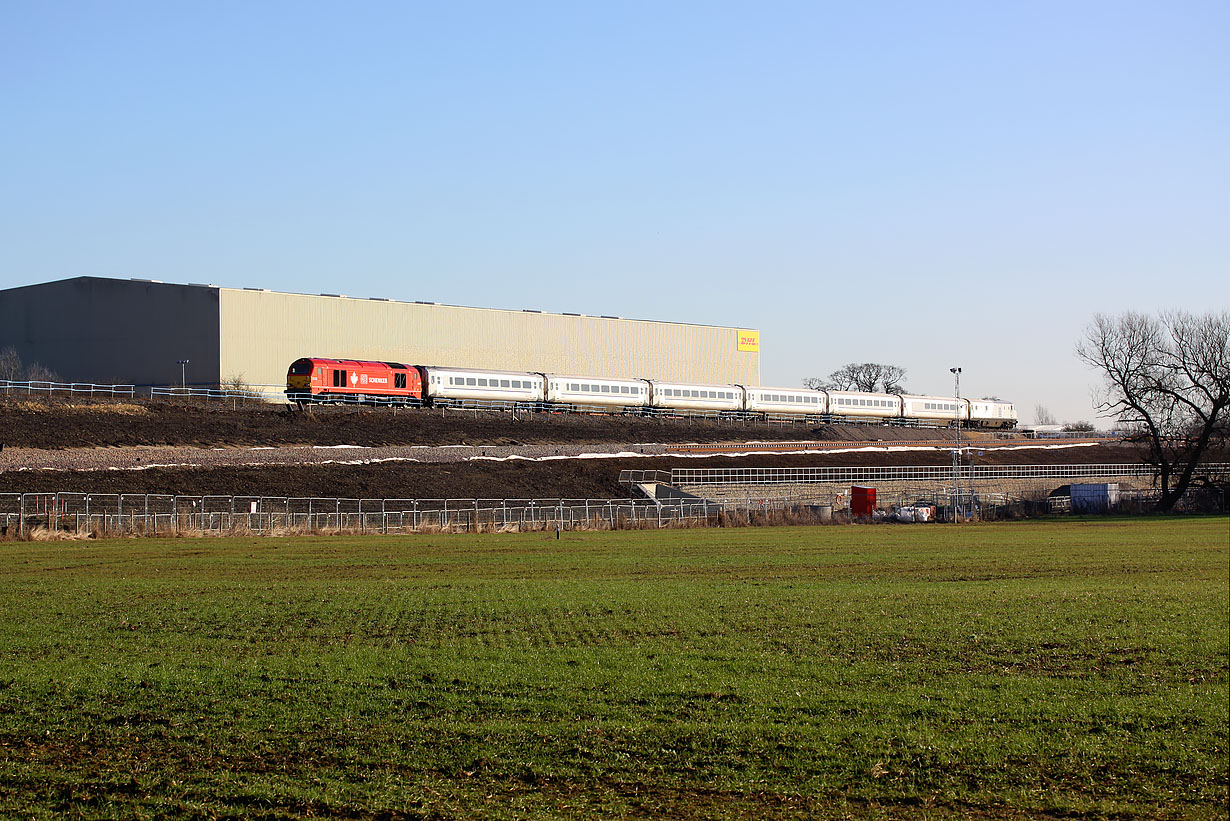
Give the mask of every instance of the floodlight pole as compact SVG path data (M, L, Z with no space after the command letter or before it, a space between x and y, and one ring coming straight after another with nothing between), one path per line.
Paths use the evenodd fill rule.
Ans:
M954 496L953 509L954 521L959 520L960 498L961 488L960 484L961 450L961 419L960 378L962 367L954 367L949 370L955 376L956 420L956 445L953 451L953 466Z
M186 366L191 361L188 359L182 359L177 361L181 368L181 389L186 389Z

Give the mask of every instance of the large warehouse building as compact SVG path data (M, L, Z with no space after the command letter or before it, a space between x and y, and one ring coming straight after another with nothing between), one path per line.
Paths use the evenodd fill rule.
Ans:
M12 346L24 363L38 362L68 381L113 384L172 385L184 378L189 385L214 387L238 377L251 386L284 387L288 365L299 357L312 356L597 376L621 376L720 384L760 384L759 337L757 330L520 310L500 310L329 295L307 295L201 285L181 285L142 280L81 277L0 291L0 350Z

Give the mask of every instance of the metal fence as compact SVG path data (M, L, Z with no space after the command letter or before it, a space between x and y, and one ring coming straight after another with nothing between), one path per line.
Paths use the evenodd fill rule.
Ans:
M42 381L24 381L0 380L0 393L9 396L47 396L53 394L67 394L71 396L84 397L136 398L139 394L135 385L109 385L89 383L66 383Z
M680 468L671 470L671 484L687 486L724 485L819 484L865 483L895 481L950 481L955 477L952 466L896 467L738 468ZM1090 464L1086 465L962 465L957 475L961 481L1003 479L1025 479L1042 478L1073 479L1099 477L1153 477L1157 472L1152 466L1140 464ZM1212 476L1230 476L1230 463L1211 463L1200 466L1202 473Z
M188 386L139 386L128 384L103 384L79 382L69 383L41 381L22 381L0 380L0 394L11 397L64 395L73 398L145 398L241 401L284 401L283 388L272 386L256 386L243 389L211 388Z
M106 535L201 535L240 532L262 534L340 532L396 534L431 531L472 531L637 528L716 524L726 506L707 500L676 501L589 499L365 499L238 496L180 496L153 494L93 494L61 492L53 493L0 494L0 534L20 537L37 530ZM786 506L781 502L758 504L757 510L777 510Z

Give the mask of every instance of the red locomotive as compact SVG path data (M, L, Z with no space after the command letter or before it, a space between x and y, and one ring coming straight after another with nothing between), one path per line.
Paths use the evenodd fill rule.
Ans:
M421 371L418 367L392 362L329 359L325 358L301 358L290 365L287 378L287 397L293 402L332 401L360 402L370 398L385 402L402 400L409 404L421 404L423 399L423 383Z

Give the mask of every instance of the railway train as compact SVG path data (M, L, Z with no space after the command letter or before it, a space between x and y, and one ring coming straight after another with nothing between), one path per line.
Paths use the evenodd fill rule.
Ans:
M952 397L673 382L631 378L600 377L412 365L390 362L307 357L296 360L288 369L286 393L289 400L301 405L313 402L372 402L438 407L482 407L509 406L551 410L644 413L686 412L768 419L810 417L818 421L848 421L946 426L960 422L971 427L1014 428L1018 417L1011 402L959 399Z

